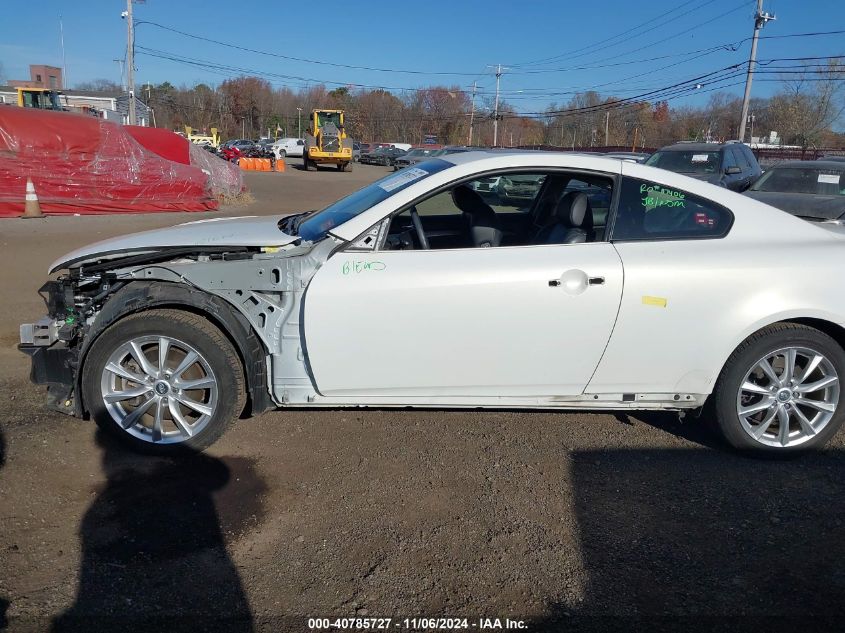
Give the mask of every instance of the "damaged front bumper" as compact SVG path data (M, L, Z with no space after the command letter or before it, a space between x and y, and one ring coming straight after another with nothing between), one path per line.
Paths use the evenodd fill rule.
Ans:
M32 364L30 375L30 379L34 384L47 386L47 404L49 408L71 415L81 416L81 411L77 411L74 395L77 352L75 348L68 348L64 342L57 342L50 346L34 345L22 341L18 346L19 350L29 356Z
M75 343L76 330L75 318L66 306L73 301L72 287L68 284L52 281L47 283L38 291L44 299L50 314L35 322L21 325L19 350L30 357L31 361L30 379L34 384L46 386L48 393L47 404L49 408L64 413L81 417L83 413L75 395L79 348Z

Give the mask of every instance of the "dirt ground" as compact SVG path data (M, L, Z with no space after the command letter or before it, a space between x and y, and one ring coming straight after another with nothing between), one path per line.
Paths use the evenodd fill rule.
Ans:
M391 630L429 630L405 617L468 617L468 629L483 629L484 618L521 621L524 630L840 630L845 608L845 454L841 433L824 453L786 462L764 461L732 454L714 442L703 421L666 414L635 415L378 410L273 412L239 423L205 454L183 461L136 456L110 443L89 423L44 410L44 391L28 383L28 360L17 351L18 324L44 314L37 292L49 263L68 250L108 236L208 217L199 213L0 220L0 443L0 539L0 630L242 630L307 631L309 617L391 617ZM223 216L283 213L318 208L386 173L383 168L359 166L352 172L247 174L255 202L215 213Z

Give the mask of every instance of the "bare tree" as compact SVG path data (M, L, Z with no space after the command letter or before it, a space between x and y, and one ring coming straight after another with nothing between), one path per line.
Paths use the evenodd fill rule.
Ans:
M118 93L122 91L122 87L117 83L108 79L103 78L100 78L89 81L75 84L75 89L79 90L83 90L107 92L114 92Z
M771 119L787 143L799 144L803 147L818 145L825 131L840 119L845 111L845 66L842 59L832 58L822 65L805 64L802 70L783 78L783 90L770 100L769 108Z

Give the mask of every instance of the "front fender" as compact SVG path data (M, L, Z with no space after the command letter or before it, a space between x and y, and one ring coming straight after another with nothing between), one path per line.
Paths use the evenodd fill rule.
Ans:
M244 414L256 415L273 406L268 389L266 370L266 350L246 319L233 307L223 299L188 285L157 281L133 281L119 290L105 303L88 330L80 350L78 368L75 380L75 393L79 395L75 400L76 414L81 417L87 414L87 408L82 400L80 385L82 370L89 350L98 337L111 325L130 314L146 310L165 307L180 308L202 315L215 324L235 345L244 368L247 385L248 402Z

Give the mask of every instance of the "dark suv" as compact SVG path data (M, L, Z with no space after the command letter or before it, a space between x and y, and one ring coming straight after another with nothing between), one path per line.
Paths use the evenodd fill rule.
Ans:
M740 192L746 190L763 172L748 145L734 141L724 143L704 143L682 142L661 148L646 160L645 164L690 176Z

